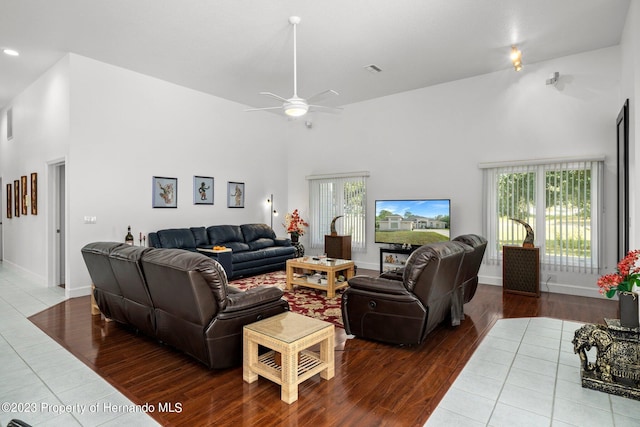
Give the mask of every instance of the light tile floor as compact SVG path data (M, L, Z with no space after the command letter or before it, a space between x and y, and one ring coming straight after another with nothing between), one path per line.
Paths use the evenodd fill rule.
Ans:
M64 290L60 288L48 288L36 283L18 270L0 262L0 427L5 427L12 418L20 419L34 426L121 426L125 425L150 426L158 425L152 418L142 412L130 412L136 406L112 386L44 333L29 321L28 317L64 300Z
M640 426L640 401L582 388L580 378L580 359L573 351L572 339L575 331L583 324L547 318L520 318L516 319L500 319L487 335L425 425L429 427L452 426L469 427L480 426L505 427L548 426L559 427L578 426L583 427ZM590 360L595 359L595 353L590 354Z

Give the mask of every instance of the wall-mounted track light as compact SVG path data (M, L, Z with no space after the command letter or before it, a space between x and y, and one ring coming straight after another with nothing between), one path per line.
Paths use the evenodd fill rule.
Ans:
M519 71L522 70L522 53L514 44L511 49L511 53L510 57L515 70L515 71Z

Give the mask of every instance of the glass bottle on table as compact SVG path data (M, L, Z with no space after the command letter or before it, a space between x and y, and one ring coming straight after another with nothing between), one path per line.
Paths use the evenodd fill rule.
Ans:
M129 245L134 245L134 238L132 234L131 233L131 228L132 227L128 226L128 231L126 236L125 237L125 243Z

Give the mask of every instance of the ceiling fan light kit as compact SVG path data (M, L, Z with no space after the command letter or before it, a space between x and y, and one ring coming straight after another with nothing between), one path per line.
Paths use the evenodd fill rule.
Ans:
M281 107L268 107L248 109L244 111L256 111L282 109L287 116L294 118L300 117L305 115L311 110L333 112L339 112L341 108L328 107L320 105L313 105L308 101L317 100L326 95L338 95L338 92L331 90L325 90L306 99L299 97L297 93L297 26L300 22L300 17L296 16L290 16L289 21L293 28L293 96L288 99L270 92L260 92L260 94L276 99L282 102Z
M299 117L305 115L308 111L309 107L307 103L302 99L298 98L298 99L291 98L291 99L284 103L283 107L285 114L291 117Z

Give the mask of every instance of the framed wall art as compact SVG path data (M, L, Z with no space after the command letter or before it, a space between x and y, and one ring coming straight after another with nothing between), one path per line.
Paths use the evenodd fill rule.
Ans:
M37 173L33 172L35 173L31 173L31 214L33 215L37 215Z
M20 181L18 180L14 180L14 215L16 218L20 216Z
M214 205L214 177L194 176L193 181L193 194L194 204L199 205Z
M27 176L25 175L26 176L21 176L21 211L22 215L27 215L28 213L28 199L27 180Z
M12 216L12 208L13 210L12 201L12 185L7 183L6 188L6 215L8 219L13 217Z
M152 204L153 208L177 208L177 178L160 177L154 176L152 180Z
M228 189L227 193L228 207L231 208L244 208L245 192L245 184L238 182L228 182Z

